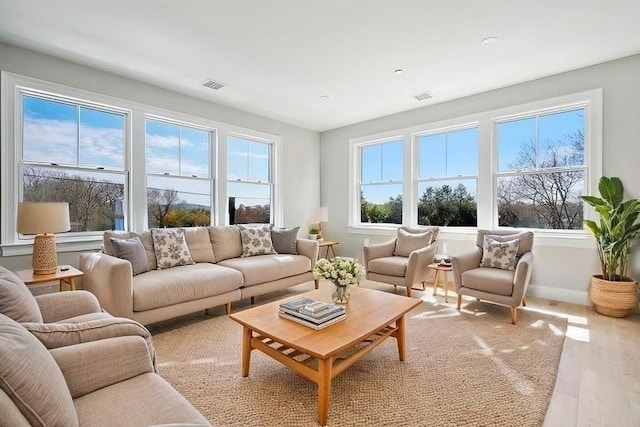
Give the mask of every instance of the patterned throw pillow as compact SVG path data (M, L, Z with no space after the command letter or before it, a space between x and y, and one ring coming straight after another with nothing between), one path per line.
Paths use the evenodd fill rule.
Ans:
M270 227L269 225L251 227L239 225L238 227L240 231L242 243L242 249L243 251L241 257L248 257L256 255L274 254L276 253L273 246L271 238Z
M483 254L480 267L486 267L497 268L505 270L515 270L519 241L518 239L507 241L499 241L485 235L483 245Z
M185 232L181 229L151 229L153 239L154 247L157 263L157 268L160 270L177 266L194 264L186 243Z

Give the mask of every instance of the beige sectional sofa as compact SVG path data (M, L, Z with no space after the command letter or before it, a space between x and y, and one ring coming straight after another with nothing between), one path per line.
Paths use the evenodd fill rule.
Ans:
M79 267L84 273L81 286L95 295L104 309L114 316L131 318L143 324L148 324L222 305L230 311L232 302L283 289L287 287L315 280L315 287L319 285L312 273L318 254L318 242L305 239L296 239L294 253L284 253L243 257L243 246L239 226L184 227L187 248L195 264L158 269L151 230L140 233L112 231L105 232L103 240L103 252L84 253L80 256ZM141 241L147 256L147 271L133 276L132 262L114 256L113 239L128 239L137 236Z

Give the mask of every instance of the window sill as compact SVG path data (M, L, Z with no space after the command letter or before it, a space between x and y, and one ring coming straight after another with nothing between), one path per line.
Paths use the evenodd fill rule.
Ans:
M58 253L72 252L93 251L101 249L102 241L101 239L82 240L64 241L58 238L56 244ZM33 251L33 242L19 242L21 243L2 245L0 248L1 257L32 255Z

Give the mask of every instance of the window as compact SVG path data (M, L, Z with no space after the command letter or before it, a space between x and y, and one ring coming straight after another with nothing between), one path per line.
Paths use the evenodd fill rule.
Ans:
M390 141L371 143L359 146L360 172L359 199L360 215L360 223L375 223L402 224L403 204L403 141L395 139Z
M496 121L498 165L496 179L498 214L499 226L547 229L583 229L583 204L577 197L585 193L585 108L578 108L565 111L556 111L537 114L512 120Z
M22 200L32 202L69 202L71 232L90 232L125 228L126 210L122 207L125 200L125 128L128 118L126 113L115 109L29 91L22 91L19 98L22 106L21 123L21 160L20 169Z
M602 172L602 90L597 89L469 115L350 140L349 231L362 234L389 234L390 224L446 226L445 233L470 234L465 227L492 228L532 228L551 245L566 246L569 236L573 245L591 244L590 235L583 230L583 219L592 215L578 198L584 194L598 194L597 184Z
M417 220L420 225L455 226L477 226L477 186L478 164L478 127L455 130L416 136L418 162L417 185Z
M148 227L157 227L206 226L211 224L212 199L211 194L212 183L210 161L211 145L213 130L189 126L154 118L146 120L145 144L146 150L147 196Z
M272 208L274 191L272 167L273 163L273 143L269 141L260 141L237 135L229 135L227 139L227 188L229 224L262 223L273 223Z

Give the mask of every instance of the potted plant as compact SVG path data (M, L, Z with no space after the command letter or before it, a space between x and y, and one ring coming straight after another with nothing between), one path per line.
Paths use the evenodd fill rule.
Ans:
M319 237L320 232L319 228L315 227L311 226L313 227L309 227L309 239L313 240L317 240Z
M629 199L623 202L624 194L624 188L620 179L616 177L602 177L599 182L598 188L601 197L589 196L580 196L581 199L594 208L599 217L599 221L586 220L582 221L595 238L601 265L602 274L592 276L590 288L590 297L595 310L601 314L614 317L624 317L637 306L638 301L637 292L637 282L627 276L627 272L633 243L640 235L640 225L637 221L640 214L640 199Z

